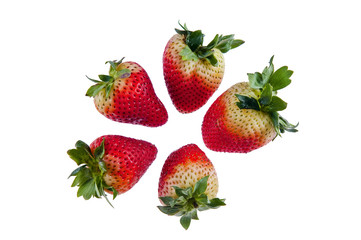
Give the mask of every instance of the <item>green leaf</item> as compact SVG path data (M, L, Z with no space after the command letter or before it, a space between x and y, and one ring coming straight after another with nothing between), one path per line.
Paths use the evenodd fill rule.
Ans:
M270 112L269 114L271 118L274 128L277 134L276 136L280 136L281 135L280 131L279 122L279 114L276 112Z
M171 216L176 214L181 211L181 207L177 206L172 207L170 206L157 206L158 209L162 212L168 215L172 215Z
M168 206L172 206L172 208L175 204L175 199L171 197L167 196L163 197L159 197L159 198L164 204Z
M117 65L119 65L115 62L117 61L106 61L105 64L109 63L111 65L110 70L110 72L112 72L116 71ZM121 59L120 63L122 61Z
M80 149L80 148L85 150L89 153L91 153L90 147L84 142L80 140L78 140L75 145L76 148L79 149Z
M106 92L105 97L106 98L110 97L109 96L113 85L111 84L107 84L105 90L105 94Z
M111 188L113 189L111 190L113 195L113 200L118 196L118 192L115 188Z
M266 83L268 82L271 75L273 74L274 70L273 60L274 56L272 56L269 62L269 67L265 67L262 73L262 77L264 82Z
M100 161L98 162L99 168L102 174L106 172L107 171L106 166L104 161Z
M192 216L190 213L188 213L184 215L180 218L180 222L183 228L187 230L189 227L191 222Z
M87 78L91 81L96 82L94 83L99 83L101 81L90 78L86 75Z
M263 90L262 89L261 95L259 99L259 103L262 105L269 105L271 103L272 97L272 86L270 84L266 84Z
M112 81L115 79L111 76L107 75L98 75L99 79L103 81L103 82L107 82Z
M95 195L95 182L93 178L91 178L79 187L77 194L78 197L83 196L84 199L87 200L91 198L91 197Z
M258 101L255 99L250 97L237 94L236 95L237 99L238 97L239 102L236 103L237 105L240 109L249 109L260 110L260 107Z
M194 187L193 194L193 196L198 196L202 194L206 191L207 187L207 183L209 176L205 176L207 177L204 177L197 181Z
M198 56L189 48L190 47L186 45L180 53L181 57L182 55L182 60L198 61Z
M104 82L100 82L92 86L87 90L86 95L87 96L91 97L95 97L98 93L106 87L106 84L102 83Z
M219 43L215 46L223 53L225 53L232 49L236 48L244 43L244 41L239 39L234 39L234 34L229 34L231 35L221 36L219 38Z
M76 176L79 172L83 170L83 168L86 168L86 165L83 165L77 168L70 174L68 178L73 177L71 176Z
M173 186L173 188L174 188L177 195L177 196L181 197L182 196L187 199L190 199L188 198L192 197L192 187L189 187L185 189L180 188L177 186Z
M231 48L232 49L236 48L245 43L245 41L238 39L236 39L232 41Z
M71 159L73 159L77 164L78 165L82 164L87 162L88 158L89 158L87 153L84 150L80 149L71 149L67 151L67 153Z
M279 124L281 133L284 133L285 131L292 132L297 132L299 131L295 128L297 128L299 124L294 125L288 122L286 119L279 115Z
M262 111L269 112L274 112L281 111L287 108L287 103L285 102L280 98L276 96L273 96L271 101L268 105L263 108L262 107Z
M94 151L94 156L97 161L99 161L104 157L105 151L104 142L105 140L103 139L101 143Z
M216 48L217 48L223 53L225 53L229 51L232 47L233 37L235 35L230 35L228 36L226 37L228 38L224 38L217 44Z
M293 73L294 72L290 70L289 71L287 66L284 66L275 71L271 76L269 80L269 83L273 86L273 90L276 91L280 89L284 88L290 84L291 82L290 77L291 77Z
M211 55L205 58L211 63L211 65L216 67L217 65L218 67L218 61L216 57L212 54L213 55Z
M205 194L200 194L200 195L195 197L196 203L200 206L207 205L209 200L208 201L208 196Z
M185 22L183 26L178 20L178 23L181 27L183 30L175 29L176 32L181 35L186 35L190 32L187 27Z
M194 209L190 211L191 217L191 219L195 220L199 220L197 213L197 209Z
M263 88L266 83L266 82L263 78L261 73L257 72L253 73L249 73L247 74L248 76L250 87L254 89L259 89Z
M197 52L198 59L199 58L201 59L206 58L214 54L214 51L213 50L209 50L205 48L202 48L198 51Z
M180 205L182 206L186 204L187 202L187 201L186 197L182 196L178 197L180 198L175 199L175 202L174 200L173 206L176 205ZM189 196L188 199L190 198Z
M196 30L198 31L191 32L187 35L186 39L186 43L193 52L199 47L202 46L203 42L204 35L203 34L201 31L202 30Z
M213 39L206 47L206 49L210 50L212 49L218 44L219 40L219 35L217 34Z
M209 204L208 205L210 208L215 209L220 207L221 206L225 206L226 204L225 205L225 201L224 199L214 198L212 199L211 199Z
M92 177L91 173L89 169L85 167L85 168L80 169L77 174L71 186L71 187L80 186L89 180L93 178Z

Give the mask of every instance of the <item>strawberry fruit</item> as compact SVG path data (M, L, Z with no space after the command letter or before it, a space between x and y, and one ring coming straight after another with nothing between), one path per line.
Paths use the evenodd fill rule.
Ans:
M111 205L105 193L106 192L113 194L113 199L119 194L125 193L135 185L144 174L155 159L157 154L157 148L151 143L144 141L116 135L105 135L94 140L89 146L81 140L77 141L75 145L76 149L71 149L67 152L71 159L75 161L79 167L72 172L69 177L75 176L72 187L79 186L77 197L83 196L86 201L92 197L100 198L104 196L110 205Z
M168 114L163 104L155 93L153 86L147 73L140 65L134 62L122 62L123 59L119 61L107 61L110 65L109 75L99 75L100 81L86 77L90 80L96 83L88 89L86 96L93 97L96 109L103 115L108 118L115 121L125 123L137 124L150 127L157 127L165 124L168 119Z
M163 71L166 85L172 101L177 110L182 113L190 113L198 109L203 106L218 88L223 78L225 66L223 54L234 48L240 46L244 41L234 39L234 34L223 36L217 34L211 42L206 46L202 46L204 36L201 30L193 31L188 30L185 23L183 27L180 23L183 30L175 29L177 33L168 41L163 54Z
M225 205L224 199L216 198L218 190L218 180L216 172L213 165L202 150L196 144L189 144L171 153L165 162L163 166L159 181L158 194L160 200L163 206L158 206L160 211L168 215L181 216L180 221L181 225L186 229L189 227L192 219L198 220L197 210L201 211L209 209L214 209Z
M265 145L286 131L293 132L297 132L296 125L291 124L277 112L286 109L287 103L277 96L277 91L286 87L291 83L290 77L294 73L285 65L274 72L273 57L270 60L270 65L264 69L262 73L257 72L252 74L248 74L249 82L242 82L234 85L217 98L205 114L202 126L202 135L205 145L211 150L223 152L231 152L246 153L259 148Z

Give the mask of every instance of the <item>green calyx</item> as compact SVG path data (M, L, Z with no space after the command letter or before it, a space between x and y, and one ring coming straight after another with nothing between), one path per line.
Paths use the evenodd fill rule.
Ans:
M195 220L199 220L197 214L197 210L202 211L210 209L215 209L221 206L226 205L223 199L216 198L208 199L208 197L205 193L207 186L208 176L201 179L196 183L194 187L182 188L176 187L178 186L173 186L176 192L177 198L170 197L168 196L164 197L160 197L160 199L166 206L158 206L158 209L162 212L168 215L175 216L180 216L180 222L183 228L187 230L189 227L192 219Z
M297 125L290 124L286 119L279 115L278 111L281 111L287 108L287 103L277 96L277 91L286 87L291 83L291 78L293 71L289 70L287 66L284 66L275 71L274 70L273 60L274 56L272 56L269 62L269 66L264 68L262 73L257 72L253 73L248 73L249 84L251 88L259 90L260 92L258 99L242 95L236 94L237 99L240 101L235 104L241 109L252 109L268 113L271 118L277 134L276 136L279 136L286 131L291 132L295 132L299 131L296 129Z
M96 84L92 86L87 90L86 95L87 96L91 97L95 97L99 92L105 90L105 97L108 98L111 90L112 90L114 83L115 79L123 79L127 78L131 75L131 71L128 69L122 69L118 71L117 69L118 65L122 63L123 58L119 61L107 61L106 64L108 63L112 66L110 66L109 75L98 75L98 76L100 80L98 80L92 79L87 76L86 77L90 80L96 83Z
M201 30L193 31L188 30L186 24L182 25L179 23L183 30L175 29L178 34L185 36L186 47L180 52L183 60L191 60L196 61L199 59L205 59L210 62L214 66L218 66L218 61L214 55L214 48L218 49L223 53L225 53L232 49L236 48L244 43L244 41L239 39L234 39L234 34L224 36L217 34L213 39L207 46L203 46L204 35Z
M104 144L104 139L101 144L101 145L96 148L92 154L89 146L85 142L78 140L75 145L76 148L68 150L67 153L71 159L75 161L79 167L74 170L70 175L69 178L74 176L75 178L71 186L72 187L78 186L79 188L77 194L78 197L83 196L84 199L87 200L93 197L99 198L104 197L111 206L113 207L109 201L105 193L105 189L113 192L113 198L114 200L118 193L113 187L108 186L105 182L103 178L107 170L103 159L105 153Z

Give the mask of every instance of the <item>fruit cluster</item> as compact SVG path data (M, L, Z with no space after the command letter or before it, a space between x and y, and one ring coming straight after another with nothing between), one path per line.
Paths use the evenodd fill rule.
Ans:
M286 65L275 71L272 56L268 65L262 72L248 74L249 81L235 84L216 99L205 114L202 126L202 136L205 144L210 150L222 152L247 153L263 146L286 131L297 132L296 125L291 124L278 113L287 107L287 103L277 96L277 92L291 83L290 77L293 73ZM234 35L216 35L208 45L203 45L204 34L199 30L191 32L184 23L181 30L176 29L176 33L168 42L163 53L163 70L165 82L171 99L176 109L185 114L193 112L205 105L221 83L225 67L223 54L243 44L242 40L234 39ZM105 193L112 194L114 198L132 188L145 173L156 157L158 149L152 144L145 141L117 135L106 135L98 138L88 145L82 141L76 142L75 147L67 152L79 167L69 175L75 177L71 187L78 186L77 196L87 200L93 197L99 198L103 197L111 204ZM213 165L204 152L195 144L188 144L170 154L163 166L159 180L158 194L160 202L159 210L168 215L180 216L180 223L187 230L192 219L198 220L197 211L217 208L225 205L225 200L217 198L218 186L218 178ZM125 62L121 61L107 61L110 66L109 75L99 75L99 80L87 78L95 83L85 94L93 98L96 109L107 118L117 122L142 125L149 127L160 127L168 121L168 113L162 102L156 95L151 81L146 71L136 62Z

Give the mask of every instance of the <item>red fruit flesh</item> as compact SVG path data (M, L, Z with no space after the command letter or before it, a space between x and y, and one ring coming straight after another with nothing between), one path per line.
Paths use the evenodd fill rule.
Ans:
M105 156L104 154L103 160L106 166L107 171L104 176L105 182L110 186L115 188L119 194L126 192L134 186L144 174L155 159L157 154L157 148L152 144L148 142L116 135L108 135L97 138L90 144L90 148L93 154L96 148L101 145L104 138Z

